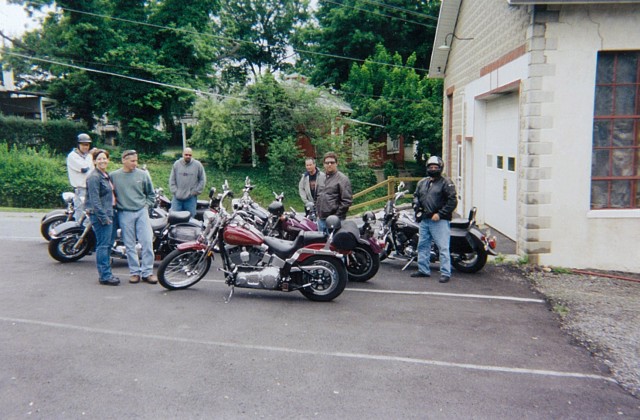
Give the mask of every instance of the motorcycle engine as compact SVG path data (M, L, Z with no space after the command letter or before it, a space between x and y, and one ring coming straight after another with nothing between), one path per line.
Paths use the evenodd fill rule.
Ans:
M233 264L240 267L245 266L255 266L261 262L267 249L266 245L259 246L238 246L226 245L225 248L230 259Z
M244 271L240 266L237 273L235 285L238 287L252 288L257 289L268 289L272 290L278 287L280 276L280 270L278 267L270 266L260 270Z

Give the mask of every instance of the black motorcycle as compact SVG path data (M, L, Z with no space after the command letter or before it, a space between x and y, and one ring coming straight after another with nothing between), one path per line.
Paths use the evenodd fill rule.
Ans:
M416 221L412 211L399 211L396 206L397 201L405 196L408 190L401 191L405 186L401 182L393 199L388 200L384 210L377 215L382 221L382 227L378 233L378 240L384 243L384 249L379 259L392 258L398 258L408 260L402 270L406 269L418 257L419 225ZM490 237L488 232L484 234L478 229L475 219L477 208L473 207L470 211L467 219L460 218L451 220L450 253L452 266L460 272L473 273L482 269L486 263L489 254L495 255L496 240L494 236ZM432 243L430 255L431 263L439 262L439 249Z
M191 219L189 211L173 212L167 212L160 208L155 208L151 211L155 214L150 219L153 232L153 247L156 258L162 259L177 247L181 243L196 240L198 236L204 229L202 222ZM64 263L76 261L93 252L96 244L96 239L90 218L86 217L84 222L71 221L60 224L51 230L51 238L48 249L51 257L60 262ZM119 228L111 253L112 258L126 259L126 251Z

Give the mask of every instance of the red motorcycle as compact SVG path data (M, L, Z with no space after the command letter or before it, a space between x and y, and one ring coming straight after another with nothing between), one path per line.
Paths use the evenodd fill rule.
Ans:
M342 294L347 282L347 273L340 254L333 249L353 246L355 240L351 234L339 232L340 221L337 217L327 222L332 230L328 241L319 242L318 237L324 234L316 232L305 232L290 241L264 235L255 225L246 221L247 216L240 207L230 214L220 205L218 209L205 212L205 231L196 241L180 245L163 260L158 269L158 278L161 285L170 290L185 289L197 283L208 273L215 253L219 253L226 282L231 288L227 302L232 298L235 287L281 291L286 292L299 291L307 298L314 301L330 301ZM227 197L233 197L225 182L222 194L215 199L221 204Z

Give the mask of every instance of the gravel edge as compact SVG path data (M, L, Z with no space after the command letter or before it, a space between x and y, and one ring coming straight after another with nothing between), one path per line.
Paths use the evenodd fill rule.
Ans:
M588 350L600 362L607 366L618 383L633 396L640 397L640 283L636 282L599 276L572 273L567 270L554 271L548 267L528 266L513 266L528 280L532 289L544 296L551 308L559 317L562 329ZM622 276L640 280L640 275L631 273L612 273Z

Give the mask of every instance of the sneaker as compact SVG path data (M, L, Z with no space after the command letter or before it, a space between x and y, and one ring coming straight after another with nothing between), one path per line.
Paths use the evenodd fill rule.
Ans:
M131 275L129 279L129 282L132 283L139 283L140 281L140 276L138 275Z
M157 279L155 275L152 274L146 277L142 277L142 281L148 283L152 284L156 284L157 283Z
M105 280L100 279L99 282L101 285L116 286L120 284L120 282L119 278L115 277L112 277L112 278Z
M420 271L416 271L410 275L410 277L415 278L431 277L430 276L430 274L424 273Z
M441 283L445 283L449 282L450 278L450 277L445 275L441 275L439 281Z

